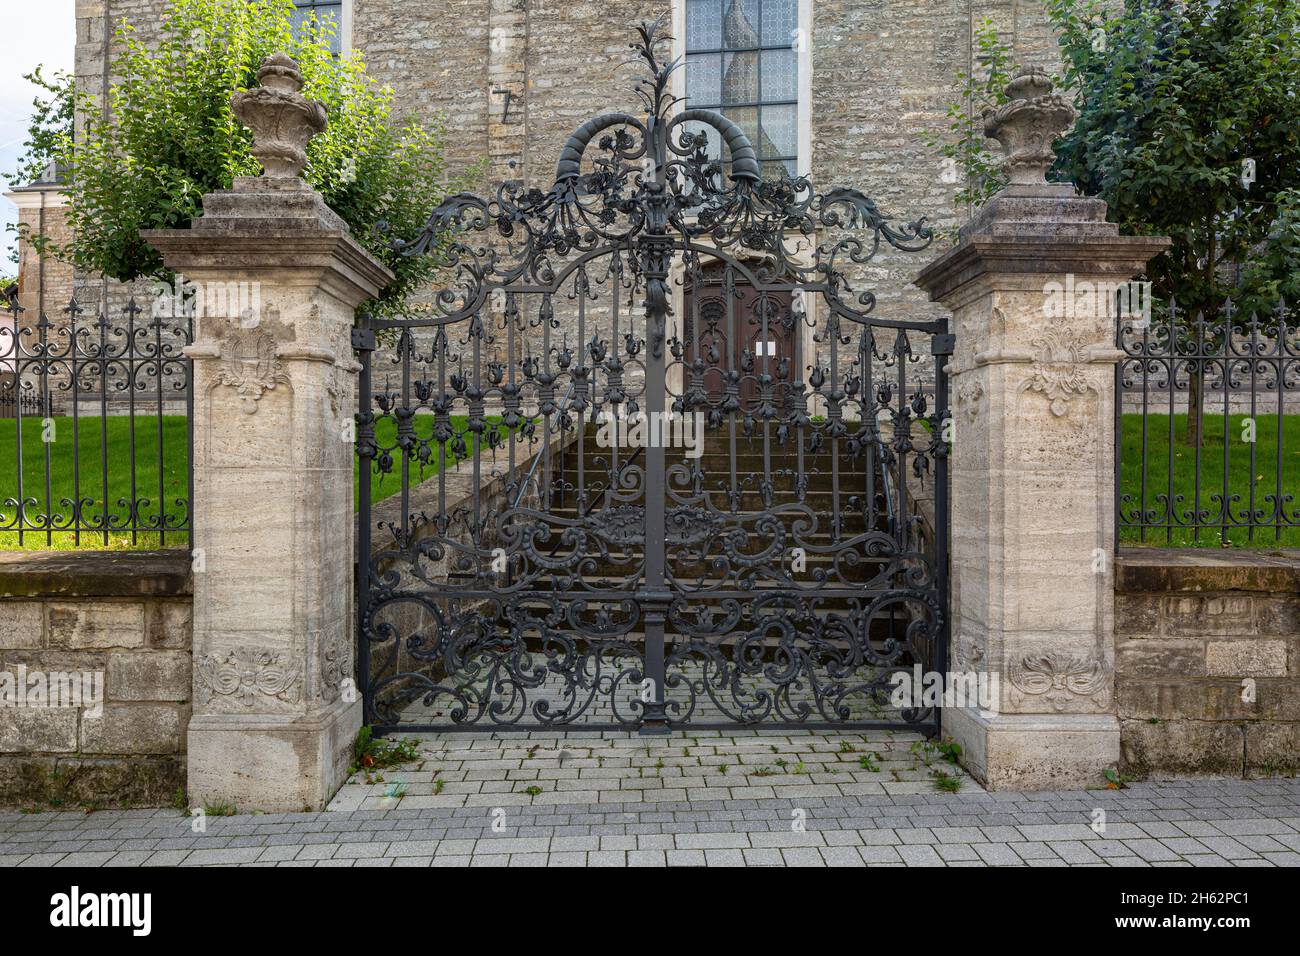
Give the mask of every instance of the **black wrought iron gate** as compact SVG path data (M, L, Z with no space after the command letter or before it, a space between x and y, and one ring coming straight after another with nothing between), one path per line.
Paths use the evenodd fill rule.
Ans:
M381 731L567 726L665 732L675 727L794 724L806 727L937 726L938 709L898 699L896 674L944 670L947 632L947 384L942 364L952 348L945 322L878 318L872 293L854 289L883 242L900 251L918 251L932 240L923 220L894 228L862 192L842 187L818 194L806 178L762 179L755 150L738 127L713 111L673 109L655 27L643 27L637 48L650 74L637 84L646 115L606 114L583 124L567 141L548 192L505 183L490 202L464 193L445 200L408 253L443 256L451 280L420 317L362 321L354 337L362 362L359 416L358 672L368 721ZM934 496L929 532L908 491L918 486Z

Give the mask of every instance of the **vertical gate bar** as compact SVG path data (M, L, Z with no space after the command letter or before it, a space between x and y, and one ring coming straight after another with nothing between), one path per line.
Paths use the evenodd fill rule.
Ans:
M863 533L874 531L874 503L871 495L872 491L871 473L874 462L874 444L871 440L867 402L869 375L868 371L867 328L863 327L859 336L859 399L860 419L859 427L866 440L862 446L864 491L863 508Z
M77 317L75 313L70 316L70 336L68 345L69 365L72 381L73 478L74 485L73 508L74 545L79 547L81 543L81 531L83 523L81 512L80 453L79 408L79 389L80 375L78 347L80 333L77 327ZM130 419L134 430L134 412L132 411ZM134 368L129 381L134 383Z
M1114 446L1113 451L1113 513L1114 536L1113 550L1115 554L1119 554L1120 544L1122 498L1121 491L1123 435L1123 406L1124 402L1123 373L1125 359L1121 358L1115 365L1115 382L1114 386L1115 404L1113 419ZM1123 349L1122 333L1117 336L1117 348Z
M896 462L896 494L897 506L895 516L899 526L897 539L903 551L909 550L910 543L907 539L909 526L907 511L908 504L907 493L907 452L900 449ZM910 340L905 332L900 331L898 342L898 418L901 420L907 409L907 366L910 353ZM910 432L910 419L908 425Z
M404 544L409 540L410 526L410 471L412 452L412 444L405 439L408 433L406 429L413 424L409 417L411 410L409 405L411 392L410 384L411 359L414 349L414 334L408 329L403 331L401 346L401 379L399 403L395 407L399 447L401 454L401 518Z
M758 300L761 313L761 340L763 344L764 357L763 371L759 372L756 355L755 372L759 382L758 400L760 407L767 401L772 401L771 390L774 386L770 380L766 386L762 384L764 377L771 378L768 374L772 369L774 356L768 354L769 314L767 293L761 293ZM770 435L770 420L764 416L762 420L763 434L763 468L765 487L772 488L772 477ZM761 507L766 510L772 506L772 500L762 500Z
M542 373L538 381L546 383L543 387L549 389L550 399L554 403L554 377L551 370L551 345L550 294L543 294L539 309L539 315L542 332L542 352L541 365ZM554 478L551 451L552 420L556 415L554 407L550 414L542 412L543 441L540 453L543 457L542 469L543 481L546 491L543 503L548 513L554 505ZM563 435L561 435L561 445L563 445Z
M616 251L611 264L611 336L610 349L613 356L621 361L621 356L616 352L619 348L619 304L621 284L621 258ZM615 440L609 449L610 469L605 495L607 503L612 501L612 491L615 484L619 465L619 443ZM608 412L611 417L617 417L621 409L611 402Z
M444 328L435 333L434 348L438 362L438 394L441 400L446 401L447 391L447 373L446 362L450 339ZM446 441L438 441L439 462L438 477L438 517L446 515L446 478L447 466ZM451 403L447 401L445 413L450 421ZM446 533L443 528L438 527L438 534Z
M516 369L518 362L516 352L514 310L515 302L513 293L507 295L505 319L507 339L507 361L506 366L507 384L512 395L516 382ZM518 430L518 425L513 429L508 427L506 431L508 466L507 473L512 481L516 479L515 469L516 461L515 436Z
M358 387L358 428L356 437L358 459L358 502L356 536L356 609L357 647L356 672L363 703L362 723L370 723L374 719L369 676L369 653L365 635L365 627L369 604L371 537L371 469L375 450L373 444L374 426L372 418L372 361L374 341L367 317L359 316L360 327L354 331L353 346L361 354Z
M935 423L939 429L935 467L935 562L934 573L935 595L940 607L941 625L936 636L934 670L944 676L944 686L948 684L947 675L948 645L951 633L950 601L948 592L949 570L949 450L943 442L949 415L949 385L946 364L953 351L952 339L948 337L948 319L942 319L932 343L935 365ZM942 730L942 694L936 708L934 727L937 736Z
M22 425L24 369L30 369L30 363L24 360L22 338L22 328L19 322L21 311L15 296L11 301L10 306L13 328L14 377L13 382L13 402L15 421L15 453L17 501L16 518L18 546L22 548L24 541L24 529L27 521L25 506L24 481L23 433Z
M155 335L153 368L155 381L157 441L156 446L159 496L158 511L160 534L160 547L165 545L166 509L166 479L164 439L163 361L162 332L162 318L154 315L153 326ZM130 456L131 460L132 505L135 509L136 493L135 405L132 397L129 417L131 442ZM133 330L138 308L132 298L128 306L129 325ZM138 513L133 518L132 538L133 544L137 541ZM130 384L132 395L134 390L134 376Z
M1275 357L1272 364L1276 365L1272 379L1276 383L1277 393L1275 476L1274 517L1276 523L1274 541L1281 542L1283 523L1286 517L1283 502L1282 490L1284 427L1286 417L1285 410L1285 386L1287 327L1284 306L1279 302L1277 328L1274 347Z
M479 535L478 546L482 545L482 492L481 457L484 451L483 442L484 431L475 428L483 429L482 408L478 409L480 420L475 423L476 403L481 405L483 392L482 365L483 317L480 311L476 316L480 324L478 334L474 334L473 319L471 325L473 376L471 387L466 391L471 397L469 401L467 427L470 432L468 451L472 456L473 508L474 534ZM476 578L482 579L482 567L476 563Z
M729 263L724 268L723 288L726 305L727 336L726 341L727 367L727 389L736 388L736 399L739 403L739 386L735 379L737 372L735 357L735 346L737 342L737 323L735 315L735 274L733 266ZM737 460L736 417L735 411L727 415L729 443L729 488L733 494L731 505L733 512L737 510L740 493L739 486Z
M587 503L587 494L585 473L586 409L589 394L584 394L580 398L577 419L578 445L577 453L576 502L576 512L581 515ZM585 367L586 358L589 354L586 347L586 289L585 272L580 268L576 278L578 286L577 320L578 324L577 358L580 368ZM584 393L590 388L594 388L594 367L588 371L584 386Z
M194 417L194 384L193 361L182 352L180 363L185 389L187 497L186 512L187 540L190 550L193 551L194 541L194 433L193 425ZM185 322L185 346L191 345L194 339L193 314L187 311Z
M797 331L794 337L794 358L793 373L797 382L799 401L803 406L794 410L796 419L795 438L796 461L793 487L797 501L802 502L806 500L806 492L804 454L804 428L802 420L808 413L807 377L805 373L803 342L810 300L814 311L813 319L814 327L816 322L815 314L817 297L807 295L802 288L799 292L803 301L803 309L796 316Z
M698 254L695 254L687 264L690 299L692 331L695 339L692 366L699 362L700 368L705 368L703 354L703 335L700 306L703 295L703 274ZM707 442L708 420L706 415L704 429L698 438L702 445L700 458L692 461L692 482L702 481L703 467L701 463ZM700 375L702 399L706 408L710 405L707 390L703 385L707 371ZM686 387L684 373L684 392ZM694 376L693 370L689 373Z
M830 447L832 480L831 519L832 545L838 545L844 538L841 509L839 452L839 438L832 434ZM838 350L840 335L840 326L838 317L833 320L831 329L829 358L830 382L829 394L833 399L839 392L838 359ZM834 425L830 420L830 408L827 407L827 426ZM838 410L842 415L842 407Z
M110 521L109 511L107 448L107 406L106 402L107 390L106 380L108 368L106 363L107 343L107 320L106 313L101 311L99 315L99 350L97 356L97 361L100 397L100 453L101 491L103 498L103 514L102 539L104 546L108 545ZM70 303L69 312L75 312Z

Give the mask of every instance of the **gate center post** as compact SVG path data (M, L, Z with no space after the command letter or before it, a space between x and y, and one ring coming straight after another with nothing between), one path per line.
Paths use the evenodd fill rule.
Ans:
M645 390L648 417L645 478L645 532L643 588L637 598L644 626L644 678L649 681L650 700L643 699L640 735L664 735L670 732L666 703L665 626L672 595L667 586L665 570L666 552L666 456L663 438L669 431L664 420L667 396L665 340L670 303L669 277L676 240L668 232L668 220L673 200L664 182L665 128L652 120L649 127L651 153L655 161L655 179L645 184L647 217L645 232L638 241L642 273L646 283L645 306L648 347Z

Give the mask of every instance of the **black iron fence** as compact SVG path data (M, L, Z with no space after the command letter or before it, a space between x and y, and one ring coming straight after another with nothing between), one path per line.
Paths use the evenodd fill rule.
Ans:
M191 364L181 350L192 341L192 321L146 315L132 299L117 318L87 315L74 299L55 321L43 314L32 322L13 298L6 302L0 327L0 549L81 547L171 547L188 545L192 494Z
M1300 546L1300 330L1295 312L1282 303L1267 316L1240 315L1229 302L1216 316L1184 315L1173 305L1146 319L1123 319L1117 342L1124 355L1117 369L1116 438L1116 508L1119 545L1150 544L1165 546Z

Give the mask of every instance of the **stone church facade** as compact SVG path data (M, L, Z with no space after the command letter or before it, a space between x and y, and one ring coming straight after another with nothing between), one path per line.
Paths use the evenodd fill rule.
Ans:
M637 111L629 46L635 23L664 16L685 65L676 75L677 91L691 106L716 107L740 124L759 147L765 173L809 173L820 188L852 184L866 191L888 215L907 221L923 215L944 231L967 216L952 203L959 186L924 139L942 130L956 75L976 63L971 26L990 16L1023 64L1055 65L1056 44L1039 0L671 0L296 0L304 15L335 20L340 51L359 51L376 81L394 88L397 115L444 116L449 171L455 174L482 163L484 192L505 178L549 187L560 148L568 134L588 117L613 110ZM144 37L160 23L166 0L76 0L76 75L79 88L98 96L110 82L115 30L126 20ZM57 312L69 288L91 309L118 307L124 292L96 276L72 274L71 267L24 249L20 297L25 307ZM915 263L883 254L868 276L883 315L935 313L911 282ZM61 200L56 183L37 183L10 193L30 227L60 230Z

